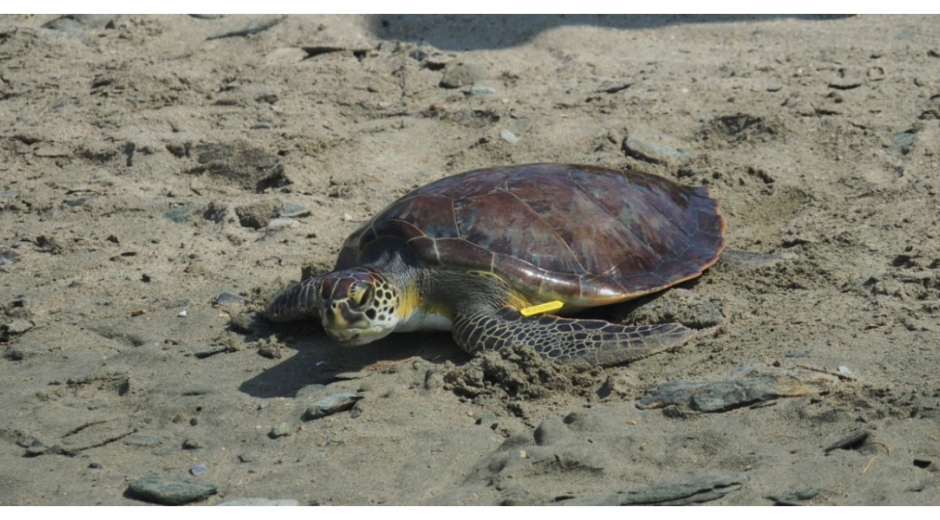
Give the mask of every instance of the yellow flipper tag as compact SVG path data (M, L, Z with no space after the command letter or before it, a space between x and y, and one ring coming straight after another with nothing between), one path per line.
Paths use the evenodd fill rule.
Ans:
M521 309L520 312L524 317L528 317L553 311L563 308L563 302L557 300Z

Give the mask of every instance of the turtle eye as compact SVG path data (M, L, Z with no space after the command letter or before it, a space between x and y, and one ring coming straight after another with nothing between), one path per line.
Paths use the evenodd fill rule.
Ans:
M371 284L361 283L357 283L350 292L350 294L353 304L357 307L361 307L370 303L373 297L374 290Z

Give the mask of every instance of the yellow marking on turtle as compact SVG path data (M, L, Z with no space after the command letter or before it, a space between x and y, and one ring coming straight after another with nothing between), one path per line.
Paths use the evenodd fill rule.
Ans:
M396 332L407 332L425 329L444 330L451 330L453 321L453 309L422 298L417 284L409 284L398 298L395 307L399 322L395 329Z
M403 291L395 299L393 303L393 307L400 320L407 320L412 313L422 305L421 297L417 285L412 283L403 288Z
M562 301L555 300L549 302L524 308L519 311L524 317L529 317L554 311L561 309L564 306Z

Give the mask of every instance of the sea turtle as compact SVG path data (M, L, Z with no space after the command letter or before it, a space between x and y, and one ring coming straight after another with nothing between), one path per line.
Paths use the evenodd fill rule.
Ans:
M634 171L623 172L594 166L545 163L479 169L448 177L419 188L392 203L348 238L332 271L283 288L268 304L264 315L272 321L320 319L327 333L344 346L364 345L393 333L426 329L451 330L456 343L469 354L524 344L555 360L604 365L626 363L685 342L692 332L680 324L628 326L600 320L559 317L591 307L616 303L653 293L698 276L718 259L724 245L724 220L706 188L682 186L658 176ZM531 307L552 301L560 312L527 317Z

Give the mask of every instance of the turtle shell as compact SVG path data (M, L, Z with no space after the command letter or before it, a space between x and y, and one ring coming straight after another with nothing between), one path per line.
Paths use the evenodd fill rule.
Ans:
M545 163L480 169L445 178L411 192L389 206L347 240L344 250L359 259L340 259L338 267L350 267L367 256L368 249L387 245L386 239L402 241L428 266L494 272L535 302L557 299L579 307L604 305L645 295L697 276L717 260L724 245L724 220L705 187L687 187L651 174L589 166Z

